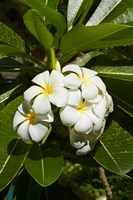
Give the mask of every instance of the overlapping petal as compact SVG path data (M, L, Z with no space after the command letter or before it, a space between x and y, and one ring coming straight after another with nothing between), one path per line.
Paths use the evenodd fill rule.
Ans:
M96 86L91 83L86 83L88 84L82 84L82 88L81 86L82 90L82 94L83 98L87 100L87 101L92 100L96 98L98 94L98 90Z
M17 132L20 137L23 141L27 143L31 143L31 139L29 135L29 121L27 120L25 121L18 126Z
M24 99L29 102L31 102L32 99L40 94L44 93L43 92L43 88L42 88L38 86L31 86L31 87L27 89L24 93Z
M39 142L45 137L48 131L48 124L46 123L44 124L39 123L32 125L31 123L29 126L29 134L32 140L32 141Z
M35 76L32 80L32 82L33 82L40 86L45 88L46 86L49 82L49 71L44 71L46 72L43 72Z
M68 91L66 88L62 87L56 87L56 89L55 87L52 93L52 94L49 95L49 98L50 102L58 107L62 107L66 105L68 101L69 96Z

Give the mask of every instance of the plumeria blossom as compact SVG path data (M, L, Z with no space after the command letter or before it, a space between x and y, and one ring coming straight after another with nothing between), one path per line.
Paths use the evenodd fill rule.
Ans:
M101 95L98 94L100 93L104 93L106 92L106 88L104 83L103 82L100 77L97 76L98 73L92 70L81 67L75 64L70 64L64 67L63 66L62 72L64 73L68 73L68 75L66 75L64 79L64 83L66 87L72 89L76 89L80 87L82 92L82 97L86 100L90 102L99 102L101 99Z
M83 100L81 92L78 88L77 90L69 90L69 98L68 103L65 107L61 108L60 113L60 117L63 124L69 127L71 127L73 126L75 131L78 132L84 133L92 131L94 124L96 130L99 131L102 129L103 123L103 118L100 118L98 115L100 111L96 110L97 116L95 113L95 108L93 108L93 104L88 102L85 100Z
M58 107L61 107L66 105L68 100L68 91L65 87L64 89L63 77L64 78L63 74L55 70L53 70L50 75L49 71L45 71L45 72L39 74L32 79L32 82L36 84L32 86L24 92L24 97L26 101L34 103L33 104L32 106L36 113L40 114L44 114L48 113L51 109L51 103Z
M33 107L32 109L28 103L24 101L18 108L14 116L13 123L13 128L15 129L22 140L27 143L32 143L32 141L39 142L46 136L50 127L50 122L53 122L54 118L52 111L51 111L45 115L39 115L34 112Z
M70 140L71 145L75 148L77 149L76 154L79 155L84 155L91 151L95 145L101 135L102 134L97 134L99 135L95 134L92 130L89 134L83 134L76 132L73 128L69 128Z

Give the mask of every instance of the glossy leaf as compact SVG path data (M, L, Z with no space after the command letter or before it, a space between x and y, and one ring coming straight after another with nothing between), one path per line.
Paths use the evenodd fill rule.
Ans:
M90 68L98 72L101 77L110 78L120 80L130 81L133 82L133 66L116 66L118 65L113 66L109 65L110 66L98 66L100 65Z
M16 134L13 130L12 125L12 120L15 112L18 106L22 100L22 98L21 97L16 99L7 105L0 113L0 141L1 145L0 154L0 191L7 186L16 175L22 166L28 151L29 151L30 145L27 145L18 139Z
M25 169L24 171L22 171L17 180L15 187L14 196L14 200L25 200L23 199L30 200L34 199L36 200L40 200L41 190L41 188L34 180L27 172Z
M75 55L82 51L86 51L100 49L109 47L113 47L125 45L129 45L133 44L133 36L132 38L133 32L133 27L131 26L126 25L106 24L98 24L100 25L87 27L82 25L77 26L64 35L64 36L61 42L61 49L62 55L61 62L63 62L63 63Z
M69 0L68 2L67 11L67 19L68 29L70 30L72 27L74 20L75 19L78 12L84 0L72 0L74 1Z
M17 51L23 52L24 54L25 50L25 43L23 39L11 29L7 26L1 22L0 23L0 42L4 44L6 44L15 48L19 50Z
M51 8L45 5L43 0L17 0L20 2L31 8L32 8L40 14L43 18L46 17L47 19L47 20L51 21L51 23L55 26L58 31L61 37L64 32L66 28L66 23L64 18L63 15L62 15L58 12Z
M132 117L133 117L133 100L132 102L133 98L133 82L129 81L117 80L118 79L108 78L103 78L103 80L105 83L107 87L108 92L111 94L114 100L116 105L129 115Z
M63 165L63 158L57 145L44 144L44 146L42 147L36 144L32 147L32 148L26 160L25 165L26 168L29 173L40 185L45 187L53 183L58 178L61 173Z
M132 15L133 10L132 12L133 6L133 1L129 0L121 0L121 1L115 8L103 21L105 23L109 22L113 23L111 22L116 23L129 23L133 21L132 18L133 13Z
M108 0L101 0L101 1L96 10L93 14L89 20L86 24L86 26L90 26L99 24L115 7L123 0L110 0L112 1Z
M24 18L24 22L26 26L28 29L32 34L42 45L46 50L48 50L52 47L53 41L53 37L52 35L48 30L42 19L38 16L36 12L32 10L28 10L25 14L23 18Z
M21 50L11 46L4 44L0 44L0 55L3 56L3 55L6 56L4 55L12 56L16 56L21 54L23 52Z
M104 133L101 139L100 143L97 147L91 154L97 162L107 169L117 174L122 175L123 175L133 169L133 137L126 131L121 127L120 126L117 122L113 121L110 126Z

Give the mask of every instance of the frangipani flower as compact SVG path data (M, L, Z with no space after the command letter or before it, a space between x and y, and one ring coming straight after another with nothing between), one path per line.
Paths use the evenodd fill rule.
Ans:
M72 89L76 89L80 87L82 92L82 97L86 100L90 102L99 102L101 99L101 95L97 95L100 93L104 93L106 90L105 84L103 82L100 77L96 76L98 73L92 70L88 69L82 67L82 68L75 64L70 64L66 66L62 69L63 74L64 73L66 72L69 73L69 74L65 76L64 81L65 86L68 88Z
M44 114L48 113L51 109L51 103L57 106L57 107L61 107L66 105L68 101L68 90L65 88L64 87L63 81L62 81L64 77L61 73L55 70L53 70L50 75L49 71L45 71L45 72L39 74L32 79L33 82L37 84L37 85L32 86L24 92L24 96L25 100L29 102L33 102L33 104L32 106L36 113L40 114Z
M52 111L45 115L40 115L36 114L32 108L24 101L18 108L14 116L13 123L13 128L15 129L22 140L27 143L32 143L32 141L39 142L47 135L48 130L50 126L50 122L53 122L54 118Z
M69 98L68 103L65 107L61 108L60 113L60 118L63 124L69 127L71 127L73 126L75 131L78 132L84 133L92 131L93 127L93 124L95 124L96 128L98 130L102 128L103 118L101 118L97 117L93 111L92 106L92 104L88 102L83 100L81 92L78 88L77 90L70 90L69 93Z
M98 135L91 131L89 134L84 134L76 132L73 128L69 128L70 140L70 142L73 147L77 149L76 154L79 155L84 155L91 151L101 135L102 134Z

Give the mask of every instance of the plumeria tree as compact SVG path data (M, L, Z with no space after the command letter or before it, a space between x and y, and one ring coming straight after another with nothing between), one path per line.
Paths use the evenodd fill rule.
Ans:
M14 199L17 199L17 195L20 190L19 182L25 178L24 173L25 169L30 177L31 181L28 189L25 188L26 199L32 199L33 196L40 200L41 187L45 187L54 183L61 174L63 167L64 160L67 159L75 163L79 163L87 167L102 167L116 174L124 176L129 176L128 172L133 169L133 140L132 135L133 131L133 106L132 102L133 96L133 59L130 49L133 42L133 2L129 0L110 0L87 1L85 0L68 0L67 7L63 8L58 0L16 0L15 5L21 14L21 21L23 18L23 24L19 27L19 31L16 31L12 24L5 20L1 20L0 25L0 73L1 71L0 111L0 191L5 190L12 182L15 186ZM109 195L108 199L112 197Z

